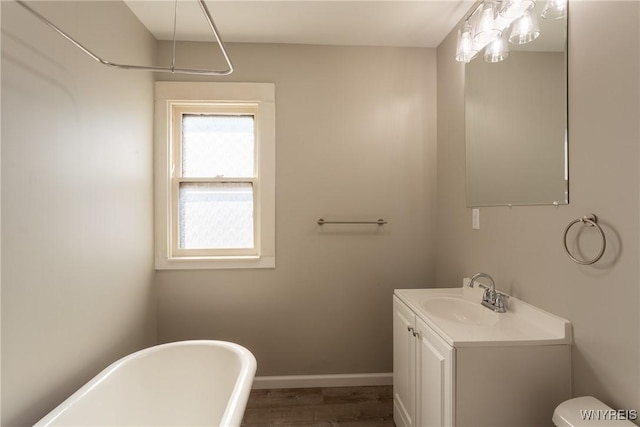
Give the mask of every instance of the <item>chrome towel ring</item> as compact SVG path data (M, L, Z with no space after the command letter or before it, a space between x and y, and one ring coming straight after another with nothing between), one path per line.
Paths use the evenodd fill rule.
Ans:
M574 220L569 223L565 229L563 239L564 247L566 252L570 259L579 264L584 265L591 265L600 260L604 253L606 248L606 238L604 233L602 229L598 224L598 220L596 214L591 214L591 216L587 216ZM593 259L589 260L583 260L579 259L572 255L568 247L567 240L567 235L570 228L574 225L580 222L590 227L596 227L601 237L602 241L602 246L600 251Z

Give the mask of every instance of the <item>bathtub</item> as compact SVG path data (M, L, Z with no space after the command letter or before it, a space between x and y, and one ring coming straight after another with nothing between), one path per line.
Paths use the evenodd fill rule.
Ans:
M248 350L237 344L220 341L199 340L164 344L142 350L114 362L38 422L36 426L240 426L251 388L256 368L256 360Z

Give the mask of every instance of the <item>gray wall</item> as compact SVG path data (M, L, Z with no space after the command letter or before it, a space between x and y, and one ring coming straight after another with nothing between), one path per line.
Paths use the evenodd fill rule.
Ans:
M436 50L432 49L373 48L252 44L231 44L229 50L237 71L224 81L275 82L276 90L277 185L276 228L277 269L268 270L202 271L160 271L156 277L159 295L159 340L168 341L191 338L227 339L247 346L258 359L258 375L297 375L392 372L392 326L391 297L394 288L428 286L434 277L435 161ZM180 63L194 65L215 50L205 44L179 44ZM387 219L390 223L379 231L376 226L316 226L316 220L321 219ZM159 79L181 79L185 76L158 75ZM166 55L169 43L163 43L159 55Z
M464 67L454 61L455 35L451 34L438 49L438 82L437 281L439 285L459 284L461 278L483 270L496 278L498 288L526 301L571 320L574 328L573 367L573 395L593 395L616 408L636 409L640 408L640 365L639 218L640 170L639 41L640 5L636 2L571 2L569 25L569 89L570 205L558 207L501 207L480 209L480 230L471 230L471 210L465 206ZM607 237L608 247L603 259L593 266L580 266L570 261L562 247L562 234L569 221L591 213L598 214ZM582 240L585 255L594 254L598 242L585 232Z
M90 60L14 3L2 1L2 417L2 426L31 425L113 360L156 342L155 303L153 295L152 166L153 75L108 69ZM36 8L107 59L125 62L151 62L156 43L122 2L35 3Z

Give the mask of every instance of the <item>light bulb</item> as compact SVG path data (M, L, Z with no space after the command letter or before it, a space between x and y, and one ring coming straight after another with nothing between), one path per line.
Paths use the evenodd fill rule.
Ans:
M507 44L503 37L500 37L492 42L485 48L484 59L486 62L493 63L500 62L504 60L508 57L509 53L509 49Z
M567 0L547 0L547 2L541 15L542 19L553 20L561 19L566 17L567 5Z
M458 36L456 54L455 58L457 62L461 62L468 63L477 55L478 51L474 46L472 35L472 28L469 22L465 22L464 26L458 32Z
M505 18L511 19L515 19L522 15L525 11L529 11L535 7L536 1L534 0L508 0L503 2L502 6L499 13Z
M495 5L493 1L489 0L482 4L477 18L473 40L481 46L486 44L498 38L502 35L502 29L498 26L496 21L497 13Z
M509 38L509 42L516 44L523 44L528 43L538 38L540 34L540 30L536 19L527 11L517 20L513 24Z

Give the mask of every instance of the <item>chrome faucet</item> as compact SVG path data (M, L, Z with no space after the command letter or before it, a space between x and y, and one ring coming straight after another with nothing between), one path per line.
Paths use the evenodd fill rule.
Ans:
M491 292L495 292L495 283L492 277L486 273L480 272L475 274L471 277L471 278L468 286L472 288L473 288L474 284L474 283L477 279L482 277L486 278L490 281L491 287L490 286ZM481 284L478 284L482 287L486 289L490 289L485 286Z
M473 288L475 281L479 278L487 278L490 282L490 286L486 286L481 283L477 285L485 289L482 298L482 305L498 313L505 313L506 311L507 301L509 297L508 295L495 291L495 283L492 277L485 273L479 272L472 276L468 286Z

